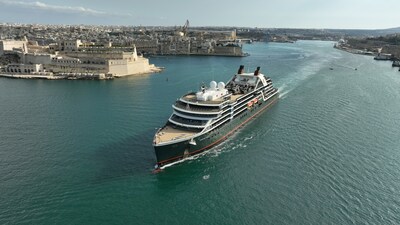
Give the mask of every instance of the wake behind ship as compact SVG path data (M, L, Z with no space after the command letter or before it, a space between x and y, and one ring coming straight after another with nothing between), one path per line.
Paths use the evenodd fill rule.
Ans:
M172 105L173 112L165 125L157 131L154 137L153 144L157 159L157 163L156 168L161 168L166 165L183 159L202 152L222 142L253 118L271 105L277 100L279 95L277 89L273 87L271 79L260 73L260 67L253 73L243 73L245 67L241 64L237 74L232 77L226 85L222 82L211 81L209 87L202 86L201 90L184 95Z

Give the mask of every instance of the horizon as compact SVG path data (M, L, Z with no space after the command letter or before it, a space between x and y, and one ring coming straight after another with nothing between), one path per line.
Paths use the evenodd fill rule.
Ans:
M370 0L354 0L350 6L345 0L338 0L334 2L322 2L315 0L301 0L294 2L287 0L273 0L270 4L259 0L253 0L244 4L232 4L226 0L216 2L205 0L199 4L182 3L175 1L166 2L158 0L151 3L145 2L129 2L125 0L110 2L100 1L96 2L72 0L67 3L61 0L42 0L38 1L30 0L0 0L0 20L4 23L55 25L75 25L124 26L165 27L182 26L187 18L190 22L191 27L232 27L274 29L334 29L357 30L377 30L397 28L400 26L396 21L400 21L400 17L395 8L390 6L395 4L395 0L389 0L384 4ZM245 6L250 6L249 11L244 11Z
M222 28L229 29L227 28L246 29L280 29L303 30L349 30L372 31L381 30L400 29L400 26L396 27L382 28L315 28L293 27L249 27L229 25L218 25L220 26L212 25L205 25L201 26L190 26L189 29L194 28ZM0 21L0 26L5 24L10 25L16 25L25 26L29 25L52 26L82 26L105 27L153 27L170 28L182 26L183 23L179 25L132 25L110 24L106 25L102 24L70 24L64 23L66 24L60 23L59 24L53 23L24 23L14 22Z

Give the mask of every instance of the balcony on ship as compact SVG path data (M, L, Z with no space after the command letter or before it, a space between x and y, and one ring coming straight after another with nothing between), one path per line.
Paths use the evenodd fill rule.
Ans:
M180 126L184 127L197 128L204 128L206 125L208 121L209 120L201 120L189 119L181 117L175 114L174 114L170 117L169 121L174 124Z
M181 101L176 101L176 102L173 106L173 108L178 110L180 111L192 113L201 114L218 114L220 111L221 110L219 106L202 106L185 103Z

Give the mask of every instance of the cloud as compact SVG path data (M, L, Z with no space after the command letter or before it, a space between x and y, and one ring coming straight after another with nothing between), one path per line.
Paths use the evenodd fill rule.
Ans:
M33 2L16 1L6 0L0 0L0 3L10 6L18 7L22 8L26 8L45 11L61 13L72 14L86 15L95 16L117 16L128 17L132 16L131 14L111 13L96 10L82 7L63 6L55 5L51 5L37 1Z

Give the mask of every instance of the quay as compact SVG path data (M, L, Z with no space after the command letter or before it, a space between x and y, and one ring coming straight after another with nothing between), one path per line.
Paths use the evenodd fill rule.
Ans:
M103 80L114 79L113 75L107 74L109 75L103 74L75 74L71 73L61 74L6 74L0 73L0 77L12 78L19 79L37 79L58 80L64 79L73 80Z

